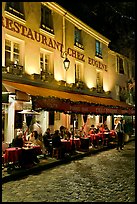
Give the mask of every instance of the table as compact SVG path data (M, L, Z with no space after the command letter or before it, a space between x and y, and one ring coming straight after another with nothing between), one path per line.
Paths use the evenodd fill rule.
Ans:
M62 146L64 147L65 151L66 152L70 152L71 150L71 145L70 140L61 139Z
M103 133L97 133L95 134L91 134L87 137L91 140L90 141L94 146L98 146L98 145L102 144L103 138Z
M80 147L85 150L89 149L89 147L90 141L88 137L82 137L81 139L80 137L81 145Z
M35 154L37 155L41 155L42 153L41 147L38 145L34 146L31 147L35 150Z
M42 153L42 151L40 145L34 145L31 143L25 143L25 144L23 148L34 148L36 155L41 155ZM27 150L28 149L26 149L26 150Z
M5 150L4 161L4 163L8 163L11 162L15 164L19 162L21 158L22 154L22 149L18 147L12 147L14 148L9 148Z
M41 153L36 151L40 151L41 150L40 146L36 147L38 146L31 146L29 147L22 147L22 155L21 166L28 166L34 164L34 162L39 162L38 158L37 157L38 153Z
M106 147L109 143L110 132L104 132L104 137L103 141L104 139L103 145L106 145Z
M70 138L70 143L72 147L72 142L74 142L76 150L79 150L80 148L81 142L79 138L73 138L75 139Z

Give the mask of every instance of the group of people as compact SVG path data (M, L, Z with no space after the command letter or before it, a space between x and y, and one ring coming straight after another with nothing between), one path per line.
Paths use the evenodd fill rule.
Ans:
M92 134L96 134L100 132L103 133L101 132L106 132L110 131L106 123L104 123L100 125L96 125L98 126L96 127L93 125L92 124L88 133L89 135Z
M63 153L62 149L63 149L61 142L61 139L65 139L69 140L73 134L73 130L71 131L69 131L66 127L62 126L60 126L59 130L55 130L53 135L51 132L50 128L47 128L47 129L43 135L42 136L42 131L38 131L38 126L35 125L35 126L32 132L28 135L27 134L27 138L23 136L23 133L21 129L18 129L17 132L17 136L13 139L12 144L13 147L21 147L21 148L26 145L24 144L28 141L34 145L39 145L45 158L46 158L46 155L52 156L52 152L53 148L57 148L61 150ZM123 149L123 136L124 132L123 119L118 120L117 118L116 123L114 130L116 131L118 140L117 143L117 148L118 150ZM95 128L94 124L93 126L92 124L90 128L88 134L95 134L99 132L104 132L109 131L109 130L108 126L104 123L99 126L99 125ZM80 138L84 136L84 133L82 127L79 131L80 132L73 135Z

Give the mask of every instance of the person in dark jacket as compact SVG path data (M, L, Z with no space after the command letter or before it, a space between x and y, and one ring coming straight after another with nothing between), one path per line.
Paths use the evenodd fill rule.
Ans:
M120 149L123 150L124 142L124 128L123 119L121 118L119 122L118 121L115 127L115 129L117 133L118 139L117 148L118 152Z
M55 130L55 132L52 138L52 144L53 148L55 148L58 147L56 148L61 147L61 141L59 133L59 130Z
M58 152L58 158L61 159L65 156L64 155L65 151L63 146L62 145L60 136L59 131L60 130L55 130L55 132L53 136L52 137L52 147L53 149L56 148Z
M50 145L51 136L50 132L50 128L47 128L47 129L43 136L43 140L44 146L46 150L48 152L48 156L49 154L51 157L52 153L52 147Z
M20 130L17 131L17 135L12 141L12 146L14 147L18 147L22 148L24 146L24 142L22 137L23 135L22 131Z

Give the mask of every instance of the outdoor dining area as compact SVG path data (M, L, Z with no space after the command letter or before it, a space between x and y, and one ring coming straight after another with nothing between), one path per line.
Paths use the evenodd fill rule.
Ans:
M25 139L22 146L20 147L17 145L13 146L5 143L2 144L2 162L3 166L7 166L9 168L26 168L31 167L38 164L40 162L39 157L40 156L44 157L47 159L49 157L59 159L64 159L66 154L72 155L73 154L78 151L88 151L90 147L91 148L98 148L101 146L108 146L112 141L113 143L116 139L116 134L114 130L108 131L101 131L96 132L94 127L91 127L89 132L87 134L81 130L77 131L74 133L67 130L67 133L69 133L69 137L65 132L65 127L64 130L64 137L62 134L59 130L54 132L57 132L59 137L60 145L58 146L54 145L54 140L55 134L50 134L50 138L46 139L48 140L49 147L44 146L43 140L43 138L41 142L43 146L34 143L30 140ZM43 152L43 147L44 147L44 151ZM55 143L57 143L56 141L55 139ZM22 138L24 138L23 135Z

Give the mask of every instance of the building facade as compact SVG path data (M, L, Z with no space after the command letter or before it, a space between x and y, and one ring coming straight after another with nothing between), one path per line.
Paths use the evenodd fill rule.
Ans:
M2 76L3 90L3 95L2 114L4 141L11 142L14 137L16 128L24 128L23 124L27 123L34 118L40 120L43 134L49 126L53 131L62 125L68 128L72 127L74 115L78 128L86 124L85 131L87 131L91 124L97 125L106 121L111 130L113 127L114 114L129 115L134 115L134 100L133 93L129 87L131 80L134 85L134 73L135 65L133 61L109 49L108 47L110 40L88 26L56 3L54 2L2 2ZM33 110L39 111L39 115L25 114L18 113L23 110ZM67 58L70 62L69 68L64 69L64 60ZM86 121L83 120L86 115Z

